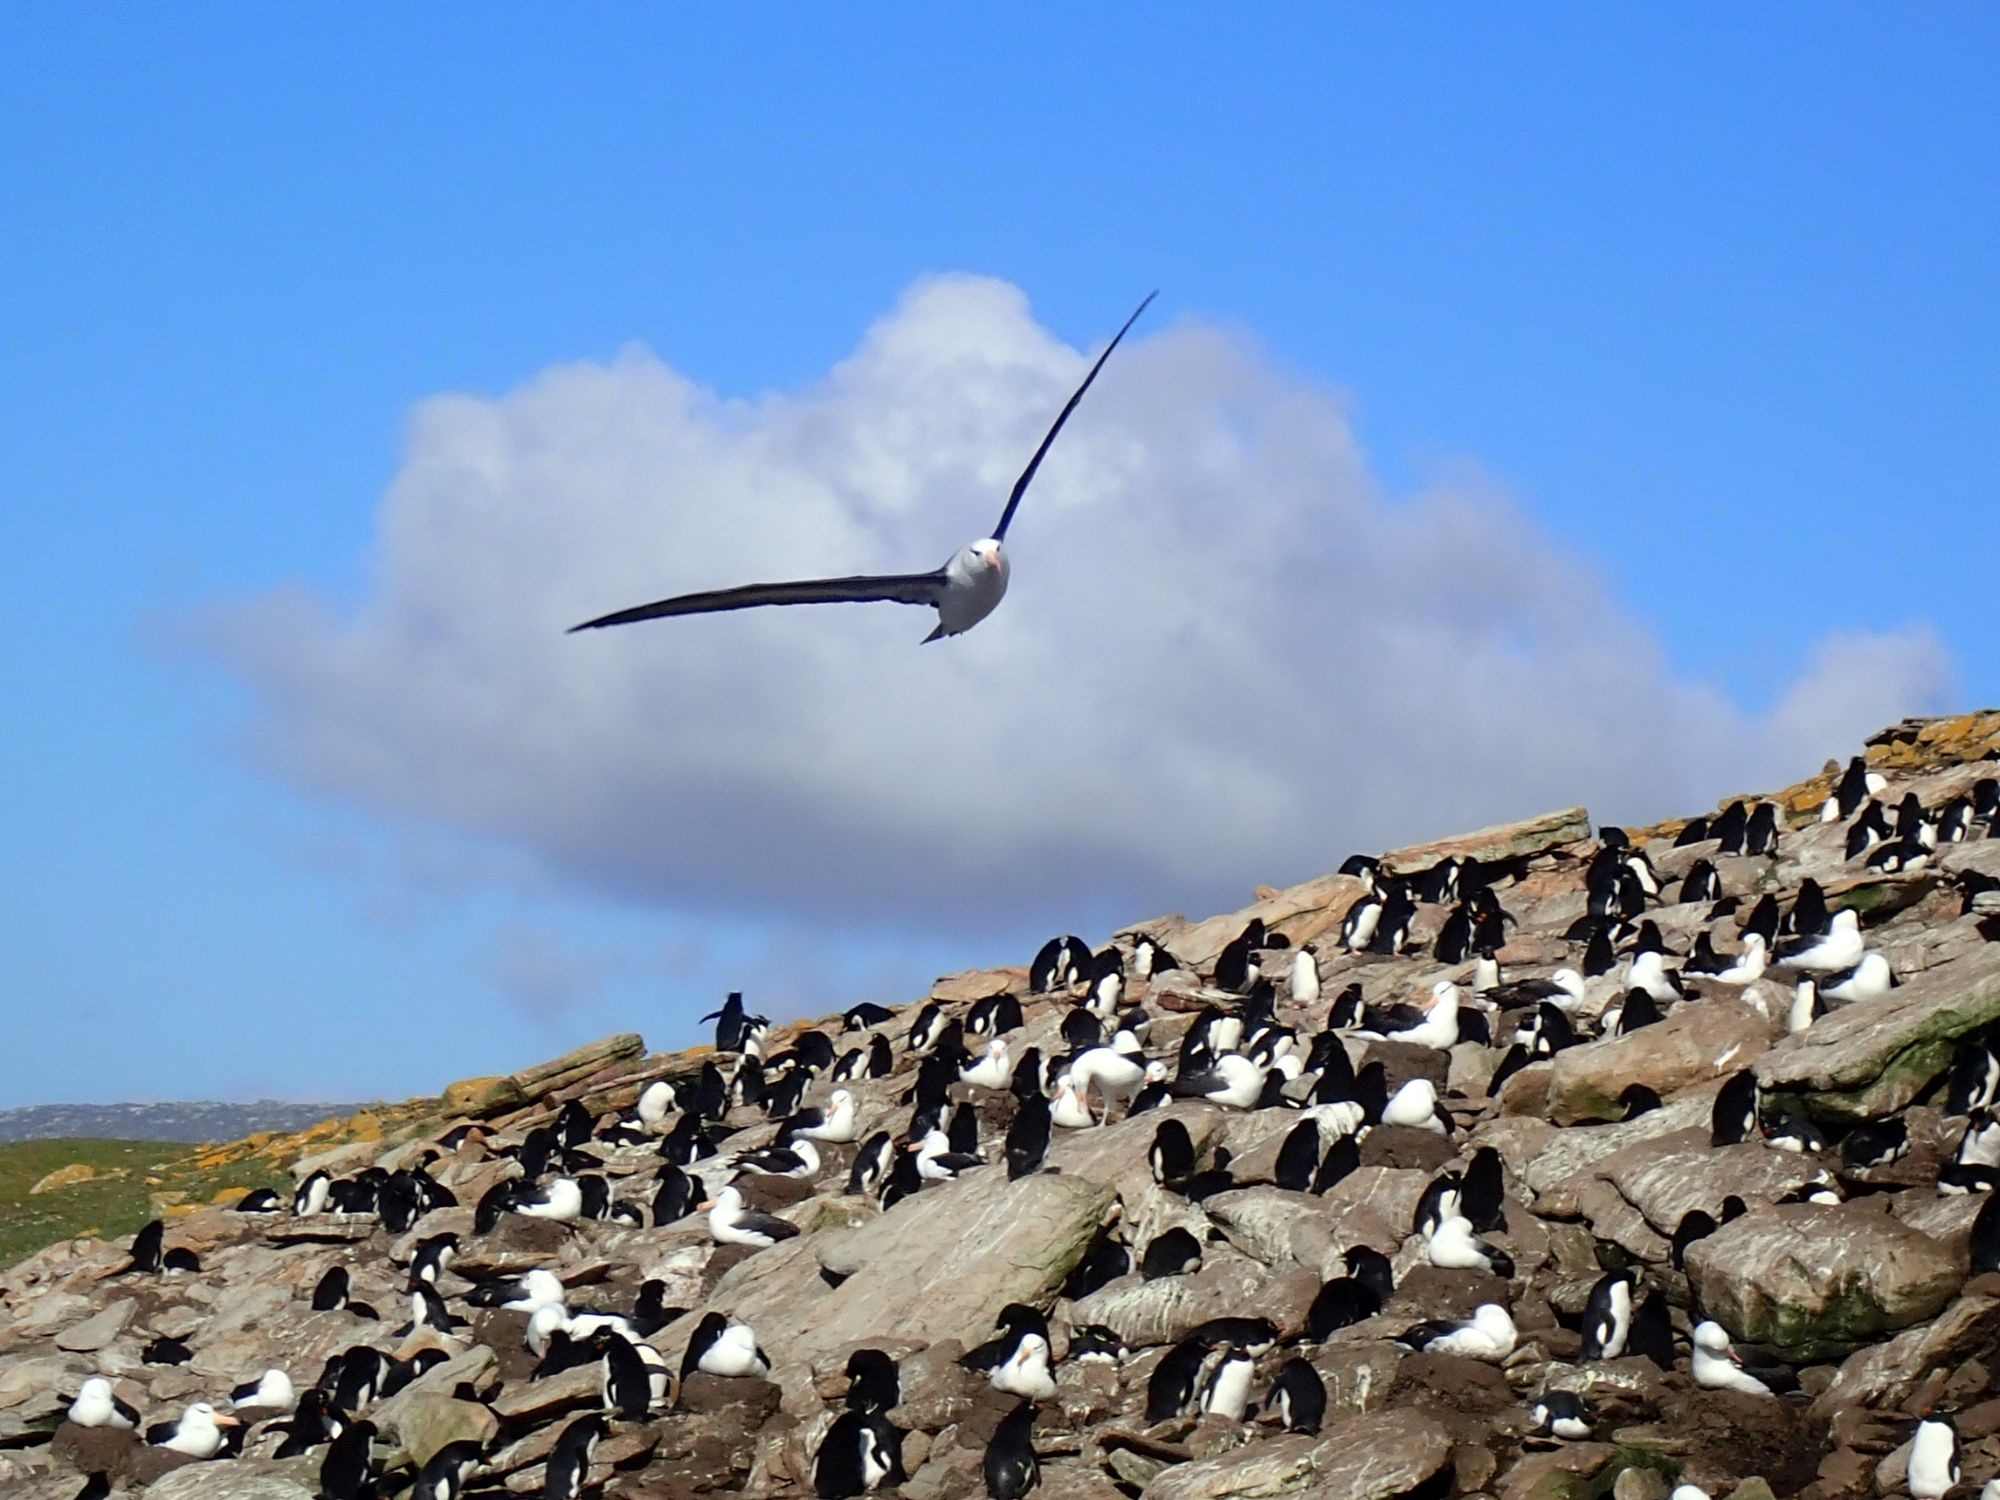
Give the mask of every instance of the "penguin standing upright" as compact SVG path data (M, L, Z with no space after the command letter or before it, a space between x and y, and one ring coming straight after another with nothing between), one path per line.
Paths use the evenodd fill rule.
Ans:
M1201 1408L1204 1413L1223 1416L1240 1422L1245 1416L1254 1364L1252 1356L1240 1347L1230 1346L1209 1376L1203 1388Z
M1286 1431L1297 1434L1317 1435L1323 1423L1326 1404L1326 1394L1323 1380L1311 1364L1302 1358L1293 1357L1278 1372L1265 1407L1274 1412Z
M850 1410L842 1413L829 1428L814 1459L813 1476L815 1492L823 1500L842 1500L875 1492L885 1484L901 1484L905 1478L901 1455L901 1433L881 1413Z
M579 1500L588 1484L595 1448L605 1435L605 1422L598 1414L587 1414L574 1420L563 1430L548 1461L543 1490L543 1500Z
M1583 1317L1581 1357L1584 1361L1616 1359L1625 1352L1632 1327L1636 1274L1629 1269L1609 1273L1599 1279L1591 1288Z
M1181 1415L1193 1399L1201 1369L1207 1355L1207 1346L1202 1341L1190 1338L1173 1347L1155 1368L1148 1381L1145 1420L1150 1423L1172 1419Z
M1039 1468L1032 1441L1035 1406L1032 1401L1022 1400L997 1426L984 1455L982 1469L989 1497L993 1500L1018 1500L1036 1487L1039 1479Z

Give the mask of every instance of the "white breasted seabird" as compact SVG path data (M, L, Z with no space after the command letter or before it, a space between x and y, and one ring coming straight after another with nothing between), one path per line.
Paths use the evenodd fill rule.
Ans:
M1466 1320L1434 1320L1415 1324L1395 1340L1418 1352L1452 1354L1498 1364L1504 1362L1514 1351L1518 1334L1515 1325L1506 1309L1498 1304L1486 1303L1476 1308L1471 1318Z
M188 1406L176 1421L157 1424L147 1430L146 1439L149 1444L200 1459L212 1458L222 1450L226 1440L222 1428L242 1425L236 1417L218 1413L208 1402L197 1402Z
M1021 1336L1012 1354L993 1368L988 1380L995 1389L1036 1400L1050 1399L1056 1394L1056 1387L1050 1368L1049 1342L1038 1332L1029 1332Z
M570 633L655 619L774 605L887 601L935 608L939 621L926 642L965 633L996 609L1007 589L1010 569L1002 544L1024 494L1059 432L1122 338L1157 294L1148 294L1106 347L1062 409L1017 480L992 535L962 547L940 568L921 574L855 576L750 585L678 596L606 614L572 627Z
M800 1232L796 1226L782 1219L750 1209L745 1204L741 1193L734 1185L721 1188L714 1198L697 1206L707 1212L710 1233L715 1242L765 1248L795 1236Z
M1858 913L1850 908L1833 913L1826 933L1797 937L1780 944L1773 954L1773 964L1778 968L1817 974L1839 972L1858 964L1864 956L1865 946L1860 934Z
M84 1381L67 1411L68 1421L85 1428L107 1427L122 1430L134 1429L139 1421L139 1412L115 1394L110 1379L93 1376Z
M1726 1330L1712 1320L1704 1320L1694 1328L1692 1338L1692 1371L1695 1382L1704 1388L1732 1390L1751 1395L1772 1395L1777 1393L1773 1385L1747 1369L1742 1358L1734 1348Z

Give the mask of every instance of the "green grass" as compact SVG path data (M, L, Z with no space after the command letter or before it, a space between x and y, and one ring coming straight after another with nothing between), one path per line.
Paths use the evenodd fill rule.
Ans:
M150 1195L198 1148L174 1143L106 1140L42 1140L0 1145L0 1266L9 1266L57 1240L93 1233L112 1240L129 1236L153 1216ZM85 1163L110 1176L32 1196L29 1189L47 1174L74 1163Z

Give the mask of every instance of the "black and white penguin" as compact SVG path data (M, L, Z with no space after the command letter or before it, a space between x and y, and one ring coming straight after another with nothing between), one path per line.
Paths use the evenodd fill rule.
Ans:
M900 1485L906 1477L902 1466L901 1433L879 1412L846 1411L836 1418L828 1430L814 1459L813 1480L816 1495L823 1500L842 1500L875 1492L884 1485Z
M562 1430L547 1464L543 1492L544 1500L580 1500L589 1484L594 1450L607 1433L604 1418L593 1413L578 1417Z
M885 1182L897 1153L892 1135L888 1130L882 1130L869 1137L859 1149L850 1172L846 1190L849 1194L864 1195L872 1193Z
M1261 1356L1275 1346L1278 1338L1278 1328L1269 1318L1245 1316L1221 1316L1206 1320L1191 1330L1188 1336L1201 1342L1211 1349L1229 1345L1240 1347L1253 1356Z
M2000 1098L2000 1059L1988 1041L1980 1036L1962 1038L1957 1045L1948 1082L1945 1113L1955 1115L1970 1115L1974 1110L1991 1106Z
M906 1036L906 1051L914 1056L931 1052L943 1034L947 1019L942 1006L933 1000L921 1007Z
M1352 854L1345 859L1337 871L1338 875L1362 879L1366 888L1372 889L1380 873L1381 861L1378 857L1360 854Z
M329 1410L327 1393L316 1387L309 1387L299 1395L295 1409L290 1419L271 1423L265 1430L283 1434L283 1441L271 1456L275 1459L291 1458L306 1453L312 1447L336 1437L345 1425L345 1419L338 1413Z
M767 1018L747 1015L741 992L729 992L721 1009L697 1018L701 1021L715 1020L715 1050L719 1053L739 1053L745 1050L745 1043L754 1029L761 1025L768 1025Z
M975 1002L967 1013L964 1029L967 1035L975 1038L989 1039L1003 1035L1022 1027L1025 1023L1020 1001L1010 993L1003 991Z
M1698 816L1687 821L1675 839L1673 847L1678 848L1707 841L1711 835L1709 818Z
M1009 1180L1014 1181L1037 1172L1045 1159L1052 1128L1051 1110L1047 1100L1038 1094L1021 1102L1006 1134L1004 1148Z
M1203 1413L1240 1421L1244 1419L1248 1406L1250 1389L1255 1363L1251 1355L1240 1347L1230 1346L1211 1370L1202 1387L1200 1408Z
M1383 908L1368 949L1372 953L1394 956L1403 952L1409 942L1418 907L1403 882L1394 882L1386 891Z
M1506 1230L1504 1210L1505 1185L1503 1163L1499 1152L1491 1147L1481 1147L1475 1151L1462 1177L1459 1210L1479 1233L1497 1233Z
M460 1319L451 1314L444 1300L432 1286L422 1281L412 1279L409 1288L411 1307L411 1320L407 1330L412 1332L420 1328L428 1328L443 1333L451 1333L467 1325Z
M1824 1150L1829 1145L1825 1136L1804 1114L1788 1113L1775 1118L1766 1116L1759 1120L1765 1144L1773 1149L1804 1155Z
M1181 962L1155 938L1149 934L1140 933L1135 941L1133 948L1133 970L1135 977L1143 981L1149 981L1162 974L1183 968Z
M1321 1158L1320 1131L1316 1120L1304 1119L1294 1126L1282 1143L1275 1163L1273 1179L1277 1187L1288 1191L1305 1192L1310 1190Z
M1091 950L1082 939L1072 934L1048 940L1037 953L1031 964L1029 978L1031 994L1045 994L1066 990L1084 979L1091 959Z
M1261 974L1259 949L1251 934L1245 933L1230 941L1216 958L1212 983L1218 989L1240 994L1249 990Z
M1202 1249L1200 1240L1188 1229L1176 1226L1154 1237L1148 1244L1141 1258L1140 1271L1143 1280L1150 1281L1170 1276L1189 1274L1199 1270L1202 1263Z
M1280 1425L1289 1433L1316 1435L1323 1424L1326 1405L1326 1388L1316 1369L1303 1358L1292 1357L1278 1370L1265 1405L1265 1410L1276 1415Z
M1315 1173L1310 1190L1314 1195L1321 1195L1360 1167L1359 1146L1355 1134L1344 1134L1328 1146Z
M234 1205L234 1211L242 1213L275 1213L281 1209L281 1201L277 1193L269 1188L260 1188L248 1193Z
M849 1383L843 1403L848 1410L888 1412L901 1404L900 1378L897 1363L883 1351L870 1347L851 1352L845 1368Z
M422 1466L411 1492L413 1500L458 1500L474 1472L482 1465L485 1445L475 1440L460 1440L439 1448Z
M1676 1271L1685 1270L1685 1254L1693 1244L1714 1233L1719 1226L1717 1220L1705 1210L1697 1208L1684 1212L1670 1239L1670 1263Z
M1380 892L1372 886L1351 904L1343 919L1340 935L1341 946L1351 953L1359 953L1367 950L1373 942L1386 906L1386 900Z
M2000 1270L2000 1193L1992 1193L1974 1218L1969 1237L1970 1274L1977 1275Z
M982 1470L990 1500L1017 1500L1034 1489L1039 1480L1039 1468L1032 1441L1032 1432L1036 1411L1034 1401L1022 1400L995 1428L982 1461Z
M1864 755L1854 755L1820 809L1820 822L1827 823L1843 821L1852 815L1873 792L1887 783L1880 777L1869 773Z
M1767 856L1775 853L1779 843L1778 809L1775 803L1766 801L1758 804L1746 823L1742 851L1746 856Z
M1634 1315L1625 1350L1627 1355L1648 1358L1662 1373L1674 1367L1675 1353L1670 1308L1664 1291L1653 1290L1639 1305Z
M1194 1398L1201 1371L1208 1355L1208 1345L1191 1337L1174 1346L1155 1367L1148 1381L1145 1418L1148 1423L1170 1420L1184 1413Z
M613 1328L599 1328L591 1337L590 1344L601 1360L600 1385L603 1412L609 1417L629 1421L645 1421L651 1413L652 1383L646 1363L631 1342Z
M1313 1342L1323 1343L1340 1329L1365 1320L1380 1311L1385 1298L1376 1277L1365 1278L1354 1274L1354 1251L1348 1253L1349 1274L1323 1283L1310 1306L1306 1321L1306 1337Z
M1906 1120L1900 1115L1877 1121L1864 1121L1851 1128L1841 1142L1840 1151L1843 1163L1850 1168L1862 1170L1886 1166L1909 1154L1910 1142Z
M163 1220L155 1219L147 1223L136 1233L130 1246L128 1264L117 1275L140 1273L157 1273L164 1268L163 1242L165 1225Z
M1350 982L1336 996L1329 1008L1326 1029L1330 1031L1341 1031L1358 1027L1362 1022L1366 1012L1362 986L1357 982Z
M705 1187L700 1177L688 1173L672 1162L659 1169L651 1205L653 1227L660 1227L677 1222L688 1215L705 1195Z
M310 1173L294 1192L292 1203L292 1215L301 1217L315 1215L325 1210L332 1183L331 1175L322 1169Z
M863 1001L849 1008L843 1015L843 1032L861 1031L879 1025L893 1018L895 1011L876 1003Z
M347 1308L349 1300L350 1275L344 1266L334 1265L325 1272L316 1284L310 1298L310 1308L316 1312L335 1311Z
M1745 1069L1732 1074L1717 1094L1711 1112L1711 1147L1740 1144L1751 1139L1758 1129L1758 1089L1754 1072Z
M1720 855L1741 855L1744 851L1745 834L1750 812L1742 800L1738 799L1731 802L1718 817L1709 822L1708 834L1718 841Z
M1537 1400L1531 1411L1538 1435L1568 1441L1580 1441L1590 1436L1593 1417L1589 1407L1577 1393L1565 1390L1549 1390Z
M1637 1272L1628 1269L1607 1273L1593 1285L1588 1297L1582 1320L1582 1342L1580 1358L1585 1361L1616 1359L1625 1352L1632 1329L1637 1283Z
M325 1500L370 1500L375 1493L372 1450L376 1430L371 1422L357 1420L347 1423L332 1438L319 1470L320 1491Z
M702 1113L692 1108L680 1115L675 1125L661 1140L658 1153L662 1159L684 1167L719 1153L716 1141L702 1126Z
M1067 1358L1071 1361L1081 1363L1102 1362L1116 1366L1121 1365L1129 1350L1113 1329L1101 1324L1084 1324L1072 1327Z
M1696 861L1689 869L1681 884L1677 897L1678 903L1713 902L1722 898L1722 887L1719 874L1712 862L1704 858Z

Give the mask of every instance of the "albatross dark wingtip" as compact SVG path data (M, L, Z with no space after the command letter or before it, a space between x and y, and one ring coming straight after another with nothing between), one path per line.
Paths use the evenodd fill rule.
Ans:
M1045 456L1070 415L1077 406L1118 344L1158 294L1157 288L1146 296L1113 337L1060 411L1014 486L1001 517L992 534L993 539L1003 541L1022 498Z

